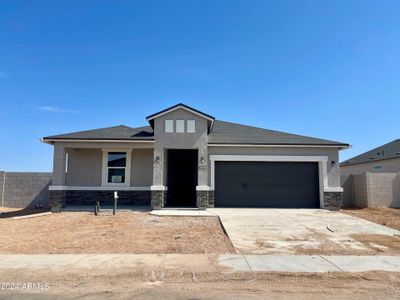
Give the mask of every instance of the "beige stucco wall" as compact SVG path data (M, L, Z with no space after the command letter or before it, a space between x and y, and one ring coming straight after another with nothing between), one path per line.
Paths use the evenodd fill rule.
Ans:
M292 148L276 147L218 147L210 146L208 150L209 155L273 155L280 156L284 155L291 156L327 156L328 158L327 168L328 186L331 187L340 187L340 173L338 165L338 149L336 148L293 147ZM337 162L335 167L332 166L331 161ZM210 182L210 175L209 180Z
M101 174L102 164L102 151L99 149L67 149L68 157L68 169L66 175L66 185L71 186L101 186L102 172Z
M148 187L152 185L153 175L153 149L132 149L131 170L131 186L144 187Z
M56 185L78 186L82 187L86 186L90 187L102 185L102 148L92 149L86 148L88 144L85 144L83 148L65 148L66 153L68 153L68 170L65 176L65 183L61 182ZM152 185L153 173L153 148L133 148L131 154L131 171L130 186L139 187L149 187ZM121 147L115 147L112 142L111 145L109 143L101 145L103 149L129 149L126 144L117 145Z

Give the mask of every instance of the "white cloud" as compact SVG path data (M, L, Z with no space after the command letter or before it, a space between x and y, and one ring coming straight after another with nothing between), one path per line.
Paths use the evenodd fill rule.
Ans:
M78 113L78 111L64 109L54 106L35 106L32 108L39 110L50 112L63 113Z

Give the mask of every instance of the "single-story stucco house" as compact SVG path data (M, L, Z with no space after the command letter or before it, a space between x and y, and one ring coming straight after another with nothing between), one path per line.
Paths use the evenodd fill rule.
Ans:
M264 129L217 120L212 116L183 104L178 104L146 117L150 126L135 128L119 126L44 137L43 141L54 146L53 182L50 188L50 204L53 211L59 211L66 205L94 204L97 200L103 203L112 203L114 190L119 192L119 205L150 205L155 209L166 207L196 207L202 209L209 207L250 207L323 208L334 209L342 206L342 194L338 158L339 150L347 148L349 144Z
M396 139L388 143L363 153L357 156L351 158L345 161L340 164L341 172L342 177L346 177L350 175L359 174L366 172L381 173L395 173L400 172L400 139Z

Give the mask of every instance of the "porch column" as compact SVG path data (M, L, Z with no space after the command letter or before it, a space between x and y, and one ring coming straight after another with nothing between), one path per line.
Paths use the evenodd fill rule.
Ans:
M52 185L58 185L56 186L65 185L65 177L66 157L66 152L65 147L55 144L54 147L53 168L53 176Z
M66 184L65 179L66 155L66 148L56 143L54 146L53 169L52 186L62 186ZM65 204L66 196L66 190L54 190L50 189L50 206L52 212L61 212L62 208Z
M199 148L198 157L198 185L196 188L196 206L200 209L205 209L210 206L210 193L210 189L208 185L208 170L209 170L208 166L209 162L208 157L208 148L205 146Z
M165 205L167 190L166 186L164 185L165 177L165 171L166 161L164 153L164 149L156 144L154 149L153 166L153 184L151 187L151 205L153 209L162 209Z

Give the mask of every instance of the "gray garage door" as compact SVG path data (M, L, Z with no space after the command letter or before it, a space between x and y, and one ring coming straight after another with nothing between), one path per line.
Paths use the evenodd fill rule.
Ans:
M314 208L319 207L319 192L318 163L302 162L216 162L215 167L215 207L272 207L295 208Z

